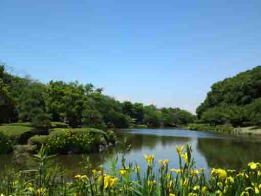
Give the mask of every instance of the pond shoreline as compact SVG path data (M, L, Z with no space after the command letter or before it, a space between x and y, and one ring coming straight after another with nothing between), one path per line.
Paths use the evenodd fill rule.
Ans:
M225 125L215 126L204 124L189 124L186 126L182 126L183 129L185 129L199 131L203 131L215 133L219 133L227 135L231 135L241 137L247 136L250 137L260 137L261 139L261 127L254 126L240 127L233 127L229 125Z

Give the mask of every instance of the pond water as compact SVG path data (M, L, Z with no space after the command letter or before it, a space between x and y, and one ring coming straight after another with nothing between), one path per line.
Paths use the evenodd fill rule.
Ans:
M118 157L120 161L123 155L126 159L126 161L136 163L145 169L146 163L143 157L145 155L155 155L155 160L169 159L171 168L178 168L178 158L175 147L177 145L188 144L192 146L193 154L197 168L205 168L207 169L216 167L236 169L244 167L249 161L261 161L261 140L257 139L242 137L241 138L205 132L176 129L127 129L117 131L121 140L126 140L125 144L107 150L106 153L101 153L85 155L59 155L55 157L53 163L65 169L66 175L71 176L85 171L89 168L95 168L101 165L107 168L110 167L112 160ZM17 154L7 155L0 155L0 172L11 168L17 170L35 168L37 165L31 155L18 153Z

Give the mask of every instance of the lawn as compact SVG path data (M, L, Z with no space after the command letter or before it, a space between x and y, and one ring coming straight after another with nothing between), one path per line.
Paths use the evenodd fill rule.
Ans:
M32 130L33 129L30 125L30 123L16 123L12 124L8 124L0 126L0 132L1 132L5 135L6 135L12 139L19 139L21 135Z
M73 128L75 129L69 128L55 128L50 130L50 135L59 135L63 134L67 131L69 131L73 133L96 133L105 134L105 132L101 130L93 128Z

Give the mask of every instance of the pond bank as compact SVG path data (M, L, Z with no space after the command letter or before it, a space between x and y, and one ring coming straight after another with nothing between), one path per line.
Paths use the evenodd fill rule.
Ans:
M117 130L117 141L121 141L120 143L105 149L104 151L97 153L75 154L57 154L52 163L50 163L54 169L57 166L62 167L66 172L66 176L73 176L80 172L86 171L86 166L97 169L102 165L109 170L112 161L116 159L120 160L124 156L127 163L137 163L142 169L146 170L146 162L143 157L146 153L146 155L154 154L156 163L160 160L169 159L170 161L171 167L176 167L179 161L175 153L175 146L190 144L191 145L196 162L196 168L206 168L206 171L214 167L240 169L244 167L249 162L261 161L261 141L253 140L252 138L244 137L240 138L229 135L218 134L209 132L184 130L185 129L175 129L165 128L163 129L131 129ZM0 165L0 172L10 169L15 171L35 169L37 165L35 161L34 156L30 153L17 153L15 152L7 155L0 155L1 164Z
M45 145L49 154L69 154L88 153L92 153L104 151L108 147L114 145L116 142L116 136L114 132L110 130L104 131L98 129L90 128L52 128L48 130L43 131L34 129L34 128L27 124L7 124L9 125L0 126L0 136L1 146L0 153L9 153L15 150L19 152L25 151L26 152L36 153L42 145Z
M233 127L230 125L220 125L214 126L206 124L197 124L193 123L195 124L189 124L183 128L186 128L190 130L201 131L217 132L218 133L226 134L238 136L256 136L261 137L261 127L256 126L240 127Z
M146 164L144 171L140 165L131 164L129 165L123 160L118 168L113 163L109 170L102 167L95 169L90 168L92 172L80 172L70 178L69 183L64 178L62 170L52 168L47 164L47 160L53 158L47 156L43 147L36 158L38 161L38 167L34 170L23 170L16 173L8 171L0 175L0 191L1 195L50 195L57 196L61 194L65 196L76 195L87 195L94 196L98 195L111 196L147 196L158 195L167 196L186 195L190 196L199 195L258 195L261 191L261 178L260 174L261 170L261 164L257 162L251 162L245 165L244 169L240 170L222 169L224 168L213 169L205 176L205 168L196 168L191 148L190 146L177 146L176 149L179 161L174 168L169 159L166 159L156 162L156 157L152 154L142 157Z

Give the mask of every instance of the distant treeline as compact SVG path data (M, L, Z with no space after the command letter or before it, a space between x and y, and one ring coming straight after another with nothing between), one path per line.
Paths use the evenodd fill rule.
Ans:
M91 84L84 85L77 82L68 83L61 81L51 81L47 84L42 83L25 77L20 77L7 73L4 66L0 64L0 123L25 122L31 122L36 126L48 126L51 121L62 122L68 123L72 127L78 127L85 126L99 128L125 128L137 125L146 125L150 127L169 126L178 126L176 125L191 123L195 118L190 112L177 108L158 108L153 105L145 106L142 103L120 102L111 97L104 95L102 88L96 88Z
M220 82L215 83L212 87L205 100L197 109L198 119L199 117L200 121L214 125L227 124L232 124L233 126L256 125L261 125L261 66L258 66L250 70L240 73L234 77L226 79Z

